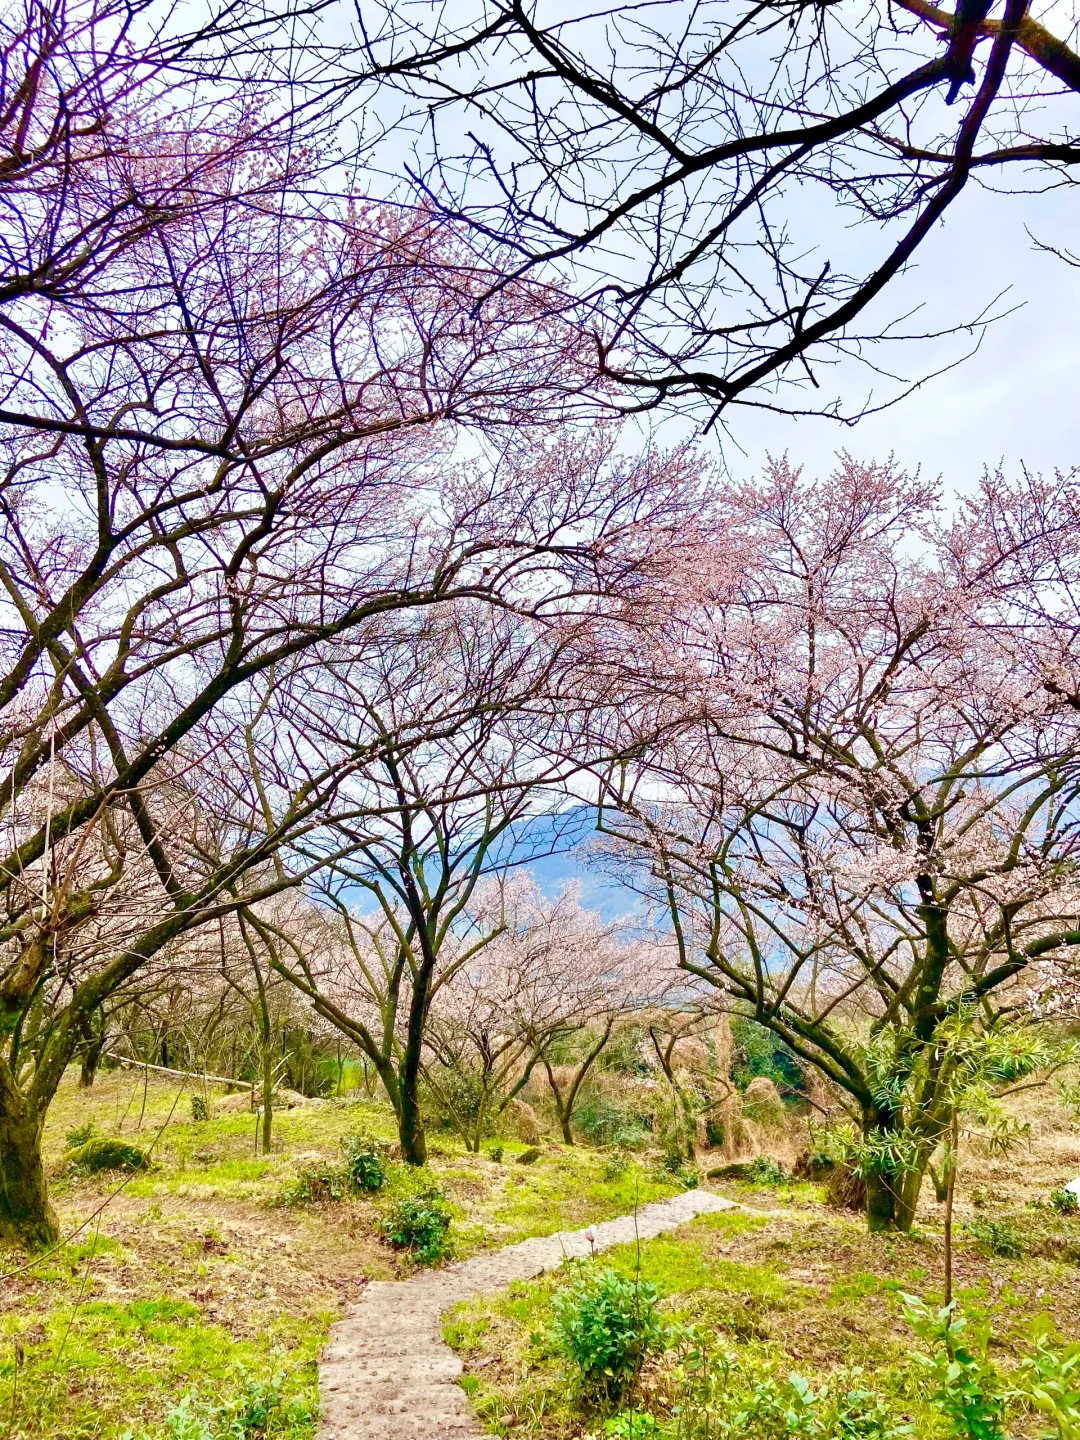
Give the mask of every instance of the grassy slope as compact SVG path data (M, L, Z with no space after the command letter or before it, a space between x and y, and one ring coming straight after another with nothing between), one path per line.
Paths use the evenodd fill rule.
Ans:
M164 1416L190 1391L207 1404L238 1404L252 1384L265 1384L278 1374L282 1398L271 1428L300 1440L310 1432L317 1405L315 1362L329 1324L369 1279L401 1274L404 1266L379 1238L378 1219L387 1197L287 1209L273 1203L303 1163L340 1159L340 1138L357 1127L392 1139L390 1112L379 1103L317 1102L276 1116L274 1153L256 1158L252 1117L241 1110L193 1125L188 1098L166 1079L149 1082L125 1071L101 1075L92 1092L79 1092L70 1074L52 1111L44 1148L54 1176L52 1191L65 1236L109 1202L71 1242L35 1264L13 1254L0 1257L0 1410L10 1434L71 1439L160 1432ZM614 1180L605 1180L603 1155L544 1146L540 1161L526 1168L509 1162L524 1146L506 1142L506 1164L464 1154L449 1137L435 1137L431 1171L452 1199L458 1255L618 1214L674 1188L636 1166ZM100 1132L154 1144L152 1170L123 1182L123 1176L76 1177L61 1171L66 1133L91 1118ZM397 1169L390 1192L403 1190L410 1178Z
M942 1222L930 1188L913 1236L869 1236L860 1218L828 1211L816 1186L800 1185L766 1192L735 1184L721 1187L746 1209L702 1218L661 1239L611 1252L601 1263L655 1282L665 1294L664 1309L673 1318L696 1325L708 1344L745 1362L819 1378L838 1366L862 1366L874 1388L891 1397L923 1437L937 1434L937 1418L925 1403L925 1382L909 1361L914 1342L901 1316L903 1291L941 1302ZM1080 1136L1059 1117L1041 1117L1032 1146L1004 1160L968 1155L961 1184L955 1269L957 1294L973 1333L992 1326L991 1357L1007 1372L1033 1332L1043 1325L1064 1340L1080 1339L1080 1216L1063 1218L1040 1206L1049 1190L1080 1172ZM549 1343L550 1299L559 1277L549 1277L461 1306L447 1322L446 1336L466 1359L466 1384L485 1423L498 1435L561 1437L582 1436L598 1423L579 1406ZM670 1360L660 1360L644 1378L641 1403L663 1415L675 1397ZM1022 1256L995 1255L986 1240L1003 1236L1025 1248ZM1013 1416L1011 1435L1040 1434L1037 1421ZM988 1219L1007 1229L987 1231Z

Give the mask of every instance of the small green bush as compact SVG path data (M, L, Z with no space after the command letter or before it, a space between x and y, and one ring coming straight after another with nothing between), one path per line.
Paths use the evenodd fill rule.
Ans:
M979 1219L965 1223L965 1228L985 1251L1004 1258L1021 1258L1027 1253L1027 1242L1022 1232L1009 1222Z
M234 1400L215 1405L204 1402L196 1392L189 1392L166 1413L163 1427L166 1440L279 1440L297 1440L310 1435L314 1427L314 1417L310 1403L300 1396L288 1401L281 1392L282 1376L275 1376L269 1383L249 1380L244 1390ZM139 1434L139 1440L156 1440L145 1430ZM129 1429L121 1440L135 1440L135 1432Z
M605 1422L604 1434L613 1437L617 1440L662 1440L671 1432L654 1415L642 1411L622 1410Z
M504 1147L500 1145L489 1147L488 1154L490 1159L496 1163L501 1163L504 1155Z
M90 1172L113 1170L135 1171L147 1167L148 1161L146 1154L139 1146L121 1139L102 1137L94 1137L68 1151L64 1158L66 1163L75 1169Z
M192 1121L196 1123L208 1121L211 1117L211 1111L209 1102L206 1097L193 1093L190 1097L190 1105Z
M442 1192L432 1190L422 1194L403 1197L394 1202L379 1225L388 1242L396 1249L410 1252L413 1257L422 1264L433 1264L450 1254L449 1232L453 1218Z
M578 1108L575 1114L575 1125L588 1142L598 1145L613 1145L623 1149L635 1151L643 1149L648 1143L652 1126L652 1117L626 1109L599 1095L590 1095Z
M294 1179L289 1181L272 1203L286 1208L310 1203L338 1202L344 1199L350 1187L350 1177L344 1168L325 1162L301 1167Z
M913 1362L921 1368L933 1387L933 1397L946 1423L948 1436L966 1440L1006 1440L1003 1423L1005 1401L999 1377L993 1365L964 1346L962 1333L967 1321L958 1313L955 1303L936 1311L915 1296L903 1294L904 1317L916 1335L924 1341L930 1353L913 1355Z
M345 1172L351 1186L360 1192L371 1193L382 1189L388 1178L385 1147L362 1132L343 1137L341 1144L345 1160Z
M626 1174L630 1164L630 1158L626 1151L618 1149L608 1156L601 1177L606 1181L613 1181L619 1179Z
M1073 1215L1080 1209L1080 1197L1074 1191L1063 1189L1055 1189L1050 1192L1049 1200L1053 1209L1062 1215Z
M772 1157L758 1156L751 1162L746 1173L746 1179L749 1183L768 1188L776 1188L790 1183L790 1178L779 1164Z
M663 1169L672 1174L677 1174L683 1169L685 1161L684 1153L677 1140L671 1139L665 1146L663 1157Z
M659 1292L652 1283L628 1279L611 1269L596 1270L587 1262L577 1262L575 1278L555 1293L552 1302L553 1319L552 1336L554 1350L573 1364L582 1393L615 1401L623 1396L647 1355L667 1349L668 1333L658 1312Z

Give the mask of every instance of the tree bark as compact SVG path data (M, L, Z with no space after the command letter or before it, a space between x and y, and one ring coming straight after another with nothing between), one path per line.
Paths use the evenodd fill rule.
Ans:
M421 1167L426 1165L427 1160L426 1141L421 1110L416 1095L417 1077L404 1074L401 1078L399 1095L398 1128L403 1160L410 1165Z
M0 1113L0 1237L30 1250L42 1249L54 1244L60 1236L57 1217L49 1201L41 1154L41 1137L43 1118L23 1106L21 1114L14 1114L6 1106Z

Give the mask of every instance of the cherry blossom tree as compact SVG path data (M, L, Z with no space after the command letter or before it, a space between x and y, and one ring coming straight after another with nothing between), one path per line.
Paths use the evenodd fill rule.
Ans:
M498 915L498 925L488 925L489 941L453 970L432 1009L426 1036L431 1059L424 1067L426 1079L472 1151L478 1152L484 1133L526 1087L538 1062L547 1070L564 1142L573 1144L571 1122L582 1084L610 1037L616 1020L655 999L660 977L646 965L647 947L620 939L618 925L602 923L596 914L582 908L577 887L569 886L549 901L532 880L518 873L489 886L480 898L481 907ZM550 1065L551 1044L592 1027L601 1029L567 1085L559 1084Z
M957 264L980 246L962 199L981 187L1004 215L1012 196L1064 183L1080 159L1074 127L1080 66L1069 12L1035 15L1025 0L1007 0L998 14L913 0L890 6L705 0L547 6L535 0L483 0L440 7L361 0L352 39L336 46L341 70L363 88L376 82L396 154L412 128L411 191L468 222L478 236L513 247L519 273L557 275L591 318L603 367L629 407L693 401L712 422L732 423L742 407L852 419L929 377L904 371L904 341L938 339L953 326L969 335L995 313L992 291L982 314L919 314L919 281L910 268L944 226L951 226L948 254Z
M1080 732L1077 727L1077 488L1074 476L1011 483L992 475L950 521L939 510L935 488L886 467L845 462L829 481L809 482L785 463L733 494L721 543L667 593L669 668L679 670L688 719L645 762L610 773L601 821L615 846L637 854L681 952L681 965L773 1032L845 1095L861 1127L872 1226L911 1226L924 1172L951 1123L959 1072L983 1035L1002 1064L1023 1074L1035 1042L1015 1031L1001 1060L1002 1028L1024 1008L1027 973L1049 960L1067 966L1080 945L1080 891L1076 882Z
M539 284L507 284L437 215L374 207L345 193L317 110L285 110L269 91L274 67L230 70L220 46L152 36L146 10L88 1L5 16L0 84L0 327L0 586L0 713L3 929L0 933L0 1233L33 1244L56 1238L40 1166L40 1130L60 1078L94 1015L156 955L186 933L301 884L336 848L297 848L334 812L347 778L375 756L400 756L438 709L416 712L409 736L368 733L363 746L313 747L296 724L346 643L388 667L421 613L460 601L558 616L622 588L690 502L685 477L652 462L621 462L612 438L555 429L591 381L590 351ZM454 452L464 426L474 435L470 460Z

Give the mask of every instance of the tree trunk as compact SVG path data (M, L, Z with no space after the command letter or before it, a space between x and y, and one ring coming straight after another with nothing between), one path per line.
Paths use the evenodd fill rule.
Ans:
M894 1174L892 1182L895 1195L894 1208L894 1223L896 1228L903 1233L909 1233L913 1227L924 1174L922 1167Z
M99 1013L96 1027L93 1017L88 1017L80 1028L81 1042L80 1069L79 1087L84 1088L92 1088L105 1042L105 1029Z
M80 1088L87 1089L93 1086L106 1038L102 1035L95 1038L84 1047L81 1058L79 1084Z
M400 1103L398 1117L399 1137L403 1159L407 1164L420 1167L426 1165L427 1158L426 1143L422 1116L416 1093L416 1079L403 1075L400 1084Z
M42 1121L35 1114L14 1116L0 1112L0 1237L30 1250L41 1249L55 1243L59 1237L57 1217L49 1201L41 1154Z
M871 1232L879 1232L893 1228L895 1213L895 1196L887 1175L873 1171L866 1178L866 1210L868 1227Z
M271 1150L273 1117L274 1057L270 1043L265 1043L262 1048L262 1142L264 1154L269 1154Z

